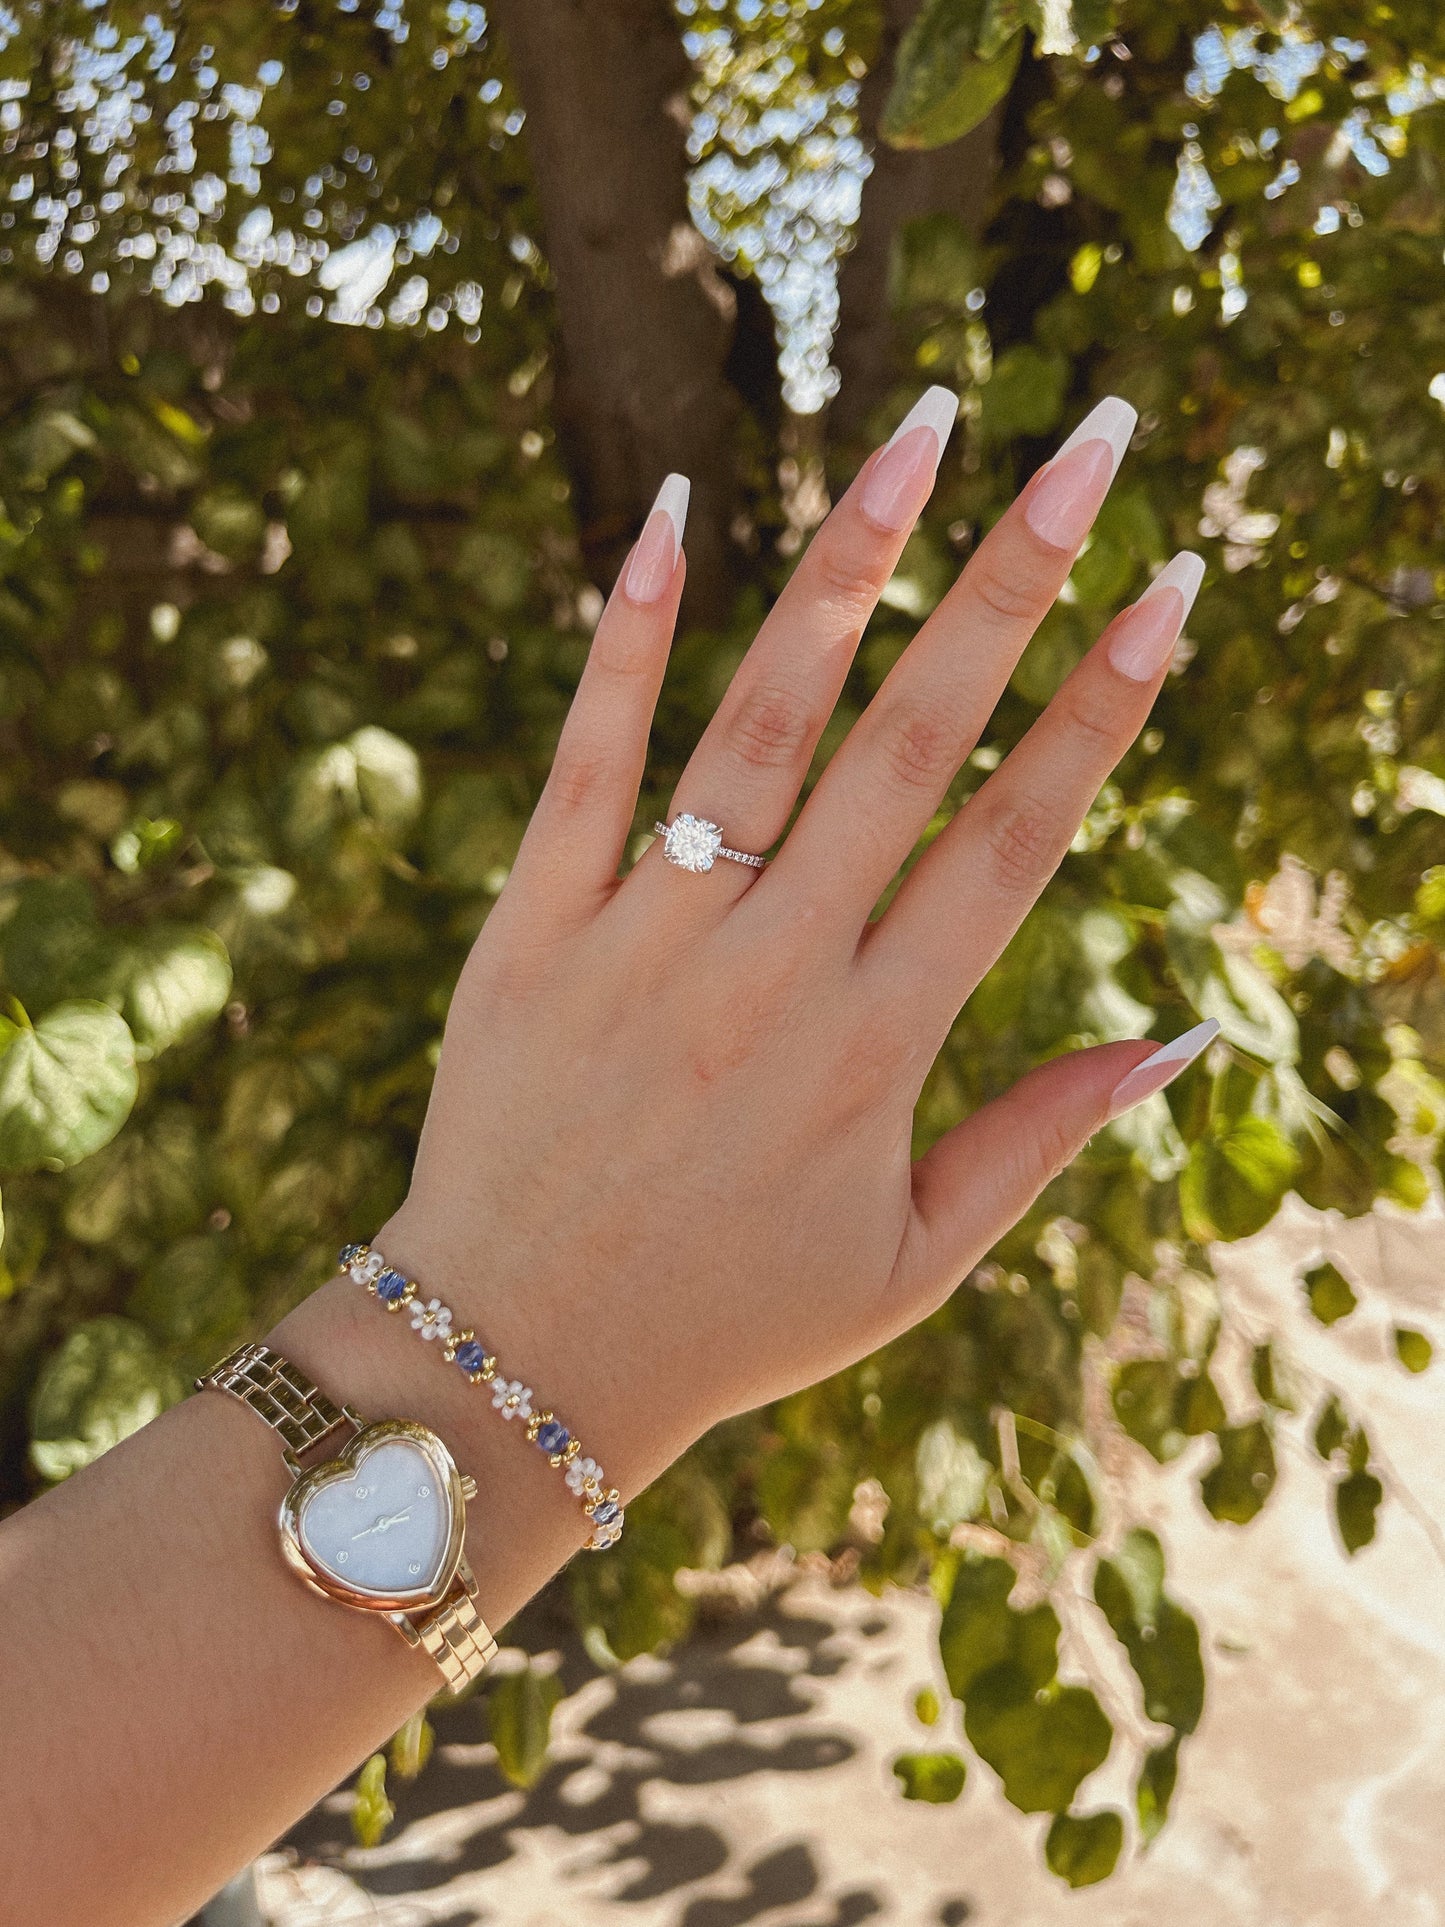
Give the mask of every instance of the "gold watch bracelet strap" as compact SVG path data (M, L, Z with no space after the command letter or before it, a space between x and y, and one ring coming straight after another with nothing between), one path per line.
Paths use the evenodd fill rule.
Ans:
M364 1422L351 1408L339 1408L296 1367L279 1353L259 1342L246 1344L227 1356L195 1383L198 1390L210 1388L223 1391L245 1403L280 1436L288 1466L299 1472L299 1456L346 1424L360 1429Z
M360 1430L365 1423L351 1407L339 1407L286 1358L260 1342L243 1345L194 1382L198 1390L219 1389L244 1403L281 1437L287 1468L300 1474L299 1456L345 1425ZM419 1643L435 1661L452 1693L459 1691L477 1678L497 1651L497 1642L474 1605L475 1581L464 1559L450 1594L426 1614L395 1622L409 1643ZM468 1497L475 1493L470 1477L462 1481Z

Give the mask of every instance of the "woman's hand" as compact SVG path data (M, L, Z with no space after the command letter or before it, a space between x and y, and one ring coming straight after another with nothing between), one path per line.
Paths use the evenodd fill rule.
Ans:
M658 841L619 882L684 575L679 545L687 485L670 477L603 614L549 780L510 877L456 989L409 1199L376 1241L575 1425L628 1497L713 1422L842 1368L934 1309L1111 1113L1161 1087L1205 1046L1214 1027L1203 1025L1163 1053L1134 1041L1050 1061L951 1131L916 1165L909 1160L912 1108L950 1025L1059 864L1099 787L1148 717L1203 570L1183 551L1106 631L1019 745L936 838L879 920L869 918L975 744L1034 630L1060 590L1132 434L1135 412L1115 397L1100 404L991 531L832 759L772 862L761 872L721 858L706 874L678 868ZM681 778L672 809L713 820L732 849L764 852L782 835L865 626L930 490L957 402L933 388L829 515L757 636Z

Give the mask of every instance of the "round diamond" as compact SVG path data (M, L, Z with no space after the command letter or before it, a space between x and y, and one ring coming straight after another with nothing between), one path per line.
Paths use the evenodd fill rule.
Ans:
M712 868L721 844L721 830L715 823L685 813L676 817L667 829L664 844L664 855L674 864L692 872L706 872Z

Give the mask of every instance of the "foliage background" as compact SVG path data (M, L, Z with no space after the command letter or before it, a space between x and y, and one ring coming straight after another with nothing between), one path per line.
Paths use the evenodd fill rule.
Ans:
M600 1664L682 1635L692 1607L672 1575L773 1540L840 1558L870 1584L931 1578L962 1737L898 1763L910 1797L957 1798L972 1751L1048 1826L1049 1864L1077 1885L1158 1831L1205 1688L1195 1623L1166 1593L1162 1551L1118 1501L1119 1456L1218 1439L1200 1502L1241 1526L1269 1499L1280 1428L1298 1427L1334 1466L1342 1548L1366 1546L1384 1490L1364 1426L1231 1317L1212 1286L1207 1245L1258 1229L1291 1187L1319 1206L1418 1208L1435 1180L1445 1072L1445 619L1444 29L1429 5L1386 9L808 0L372 7L19 6L0 61L0 1147L0 1491L15 1504L145 1421L230 1343L267 1325L400 1201L455 972L504 880L614 568L667 467L695 475L688 606L657 724L639 828L651 822L756 623L839 480L930 379L960 386L960 431L819 756L824 759L992 519L1098 392L1121 391L1141 409L1134 452L1091 542L935 827L1008 748L1113 611L1180 544L1201 547L1211 571L1153 726L1103 793L1053 889L961 1018L919 1106L920 1145L1041 1056L1103 1038L1223 1025L1203 1074L1106 1132L930 1325L837 1379L713 1435L633 1509L622 1547L572 1574L573 1603ZM1074 1796L1117 1736L1089 1685L1057 1672L1058 1598L1083 1584L1135 1668L1143 1717L1136 1811L1090 1813ZM553 1689L528 1672L497 1688L492 1731L519 1779L536 1772ZM1322 1270L1303 1282L1319 1318L1351 1315L1350 1281ZM1400 1333L1400 1370L1428 1367L1428 1344ZM375 1764L357 1812L385 1815Z

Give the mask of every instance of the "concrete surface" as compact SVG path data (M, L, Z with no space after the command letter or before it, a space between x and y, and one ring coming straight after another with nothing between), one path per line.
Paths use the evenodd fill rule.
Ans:
M937 1678L934 1610L928 1598L895 1592L880 1602L815 1573L702 1632L667 1660L644 1659L602 1678L558 1635L564 1673L581 1687L558 1712L553 1760L541 1784L524 1796L500 1778L475 1705L441 1720L437 1755L417 1784L401 1789L391 1837L368 1853L350 1846L344 1793L317 1809L257 1870L261 1912L272 1927L465 1927L488 1921L515 1927L848 1927L867 1921L986 1927L1143 1927L1163 1918L1196 1927L1433 1927L1445 1921L1445 1425L1445 1221L1438 1209L1340 1224L1293 1205L1256 1241L1217 1253L1236 1361L1254 1339L1284 1330L1301 1375L1301 1417L1282 1428L1279 1486L1259 1519L1243 1530L1213 1523L1194 1496L1200 1448L1162 1473L1134 1454L1125 1469L1132 1497L1166 1541L1171 1591L1199 1615L1207 1637L1208 1700L1201 1730L1187 1747L1171 1824L1109 1883L1073 1895L1042 1867L1042 1822L1009 1809L988 1769L975 1762L956 1806L904 1803L888 1769L896 1752L955 1738L957 1708L928 1736L909 1711L914 1691ZM1347 1560L1330 1524L1325 1473L1307 1449L1308 1421L1329 1388L1367 1425L1390 1488L1376 1543ZM1361 1292L1357 1312L1327 1331L1309 1318L1296 1277L1321 1254L1337 1261ZM1425 1330L1441 1356L1416 1378L1393 1360L1394 1324ZM1110 1757L1083 1794L1119 1799L1125 1761Z

